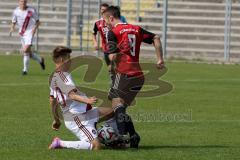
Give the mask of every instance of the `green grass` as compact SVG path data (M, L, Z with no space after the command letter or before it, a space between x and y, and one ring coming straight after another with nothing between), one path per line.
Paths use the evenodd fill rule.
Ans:
M48 145L54 136L59 136L64 139L69 140L74 140L76 139L63 125L58 133L51 130L51 125L52 119L48 102L48 75L53 71L54 65L47 57L47 71L41 71L39 65L32 61L30 64L30 72L28 76L21 76L22 60L20 56L0 56L0 105L1 109L0 114L0 160L15 159L31 160L36 159L43 160L47 159L52 160L71 159L108 159L112 160L117 159L136 159L149 160L156 159L169 160L167 159L186 160L212 159L223 160L239 159L240 153L240 97L240 65L221 65L199 64L177 63L167 63L168 71L162 78L174 85L174 90L168 94L152 98L141 98L137 99L137 105L128 110L136 120L145 120L145 122L137 121L135 123L136 127L142 138L139 150L109 150L105 149L98 152L70 150L59 150L51 151L47 149ZM103 69L96 82L88 84L81 79L84 72L84 67L72 73L79 85L91 87L107 91L109 85L106 68ZM189 119L176 121L172 119L174 115L184 115ZM163 121L167 119L161 119L160 115L170 118L169 121ZM158 121L154 122L154 117L158 117Z

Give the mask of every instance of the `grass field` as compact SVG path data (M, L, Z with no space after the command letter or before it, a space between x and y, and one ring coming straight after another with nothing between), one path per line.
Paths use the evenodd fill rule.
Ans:
M58 133L51 130L51 125L52 119L48 102L48 75L53 71L54 65L47 57L47 70L43 72L38 64L32 61L30 64L30 72L28 76L21 76L22 60L20 56L0 56L0 104L1 108L0 115L0 159L5 160L9 159L36 160L61 160L88 159L92 160L107 159L112 160L116 159L157 160L166 160L170 159L183 160L203 160L207 159L212 160L225 160L239 159L240 155L240 65L215 65L201 64L179 63L167 63L168 73L162 77L173 85L175 90L167 94L159 97L151 98L141 98L137 100L137 105L128 110L136 119L138 114L144 118L134 124L141 135L142 139L139 150L104 150L95 152L71 150L48 150L47 148L53 137L58 136L67 140L74 140L76 139L63 125ZM82 81L82 76L84 72L83 68L74 72L73 76L80 85L93 87L107 91L109 85L106 68L103 69L95 84L88 84ZM185 115L186 120L176 120L172 119L153 122L152 117L162 118L158 115L166 116Z

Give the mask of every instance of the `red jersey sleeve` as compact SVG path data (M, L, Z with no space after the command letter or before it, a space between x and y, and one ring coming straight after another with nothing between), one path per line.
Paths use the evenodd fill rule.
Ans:
M107 35L107 52L110 54L114 53L119 52L118 45L118 41L116 36L113 31L110 30Z
M152 44L153 42L153 40L155 36L155 34L145 30L142 28L141 29L141 30L143 38L143 42L148 44Z

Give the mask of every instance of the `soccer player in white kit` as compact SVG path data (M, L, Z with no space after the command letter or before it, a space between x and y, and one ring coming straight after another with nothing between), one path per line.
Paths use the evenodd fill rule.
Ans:
M22 45L23 61L23 68L22 73L23 75L27 75L28 72L29 60L31 57L34 61L35 60L40 64L42 69L44 70L45 68L44 60L43 58L39 56L31 50L32 42L34 35L40 24L40 23L37 12L36 13L35 9L29 6L27 6L27 0L18 0L19 5L13 12L12 22L10 30L10 37L15 28L16 23L17 24L19 28L19 33Z
M77 141L64 141L57 137L54 138L52 142L49 146L49 149L68 148L77 149L81 149L96 150L100 149L100 143L97 137L96 123L100 120L108 119L113 117L113 111L111 107L92 107L93 104L97 102L97 98L93 97L88 97L83 93L81 93L74 83L69 72L71 65L70 55L72 51L68 48L59 46L54 49L53 54L53 60L56 67L55 71L50 78L50 106L51 104L54 120L52 125L52 129L58 130L61 124L57 107L60 106L66 128L70 130L79 140Z

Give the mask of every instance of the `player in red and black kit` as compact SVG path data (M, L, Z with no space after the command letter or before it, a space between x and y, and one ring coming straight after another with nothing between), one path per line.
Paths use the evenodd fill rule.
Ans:
M126 109L131 103L135 98L138 93L141 89L144 83L144 76L139 63L139 59L140 47L142 42L149 44L153 44L156 50L157 58L157 68L160 69L164 68L164 62L162 54L162 48L160 38L159 36L145 30L138 26L124 23L121 22L120 17L120 12L119 7L111 6L105 11L103 16L106 23L112 30L108 32L108 38L107 36L109 59L115 63L116 67L112 86L109 93L109 98L112 102L112 106L114 110L117 123L118 130L120 135L124 138L129 132L130 138L130 148L137 148L140 141L140 136L136 132L132 121L130 116L126 113Z
M93 34L93 44L95 49L98 50L99 50L97 39L96 35L97 35L98 31L101 37L102 43L102 49L104 53L104 59L107 65L109 70L110 70L111 66L110 61L108 57L106 44L106 37L109 30L109 29L105 22L103 18L102 18L98 20L94 23ZM105 10L109 7L109 5L105 3L104 3L100 5L100 8L101 16Z

